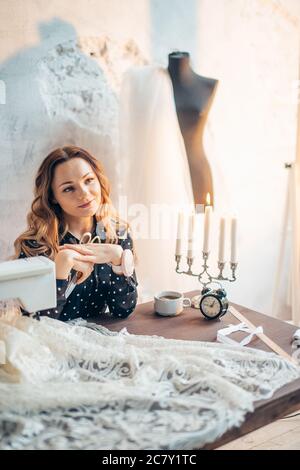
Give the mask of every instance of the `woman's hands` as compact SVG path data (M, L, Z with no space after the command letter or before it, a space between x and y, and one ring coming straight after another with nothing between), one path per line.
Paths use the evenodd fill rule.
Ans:
M77 270L78 274L77 284L81 284L83 282L89 277L93 270L96 258L92 251L83 245L68 245L73 248L65 248L61 249L67 245L63 245L60 249L56 256L54 261L56 266L56 279L67 279L71 270L72 269ZM74 246L81 248L75 250L73 249Z
M110 244L102 244L91 243L87 244L65 244L59 247L59 251L55 258L56 270L56 279L67 279L72 268L73 269L78 272L77 284L81 284L89 277L93 270L95 263L102 264L107 263L111 263L116 266L121 264L121 259L123 250L120 245Z
M89 243L87 244L65 244L59 247L61 253L62 252L72 250L76 251L79 255L81 254L85 256L93 256L94 261L92 262L98 264L111 263L114 265L120 265L123 250L121 246L116 244L107 244Z

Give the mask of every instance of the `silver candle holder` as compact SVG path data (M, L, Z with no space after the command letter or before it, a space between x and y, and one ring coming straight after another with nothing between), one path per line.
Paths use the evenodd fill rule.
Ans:
M186 260L187 260L188 270L180 270L180 265L183 255L175 255L176 267L176 273L181 274L185 274L191 276L197 277L199 282L201 283L203 287L213 282L228 281L233 283L236 279L236 271L238 263L230 262L231 277L224 277L223 273L226 263L218 261L218 265L219 273L215 276L210 273L208 264L209 252L202 251L203 265L202 264L203 270L199 273L194 273L192 269L194 258L187 256ZM193 298L194 302L193 303L197 304L197 300L199 301L201 294L197 298Z

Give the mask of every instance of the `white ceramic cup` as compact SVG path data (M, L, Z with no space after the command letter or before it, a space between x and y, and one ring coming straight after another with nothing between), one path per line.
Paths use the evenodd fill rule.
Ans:
M188 298L184 298L180 292L172 291L162 291L154 296L154 307L157 314L164 316L175 316L181 313L184 307L191 307L191 300Z

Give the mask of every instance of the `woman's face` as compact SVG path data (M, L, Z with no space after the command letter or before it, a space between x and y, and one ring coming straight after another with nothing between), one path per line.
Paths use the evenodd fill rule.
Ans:
M101 188L100 183L90 164L85 160L81 158L74 158L66 162L57 165L54 171L54 177L51 185L55 201L58 203L65 214L75 217L86 217L93 216L97 211L101 202Z

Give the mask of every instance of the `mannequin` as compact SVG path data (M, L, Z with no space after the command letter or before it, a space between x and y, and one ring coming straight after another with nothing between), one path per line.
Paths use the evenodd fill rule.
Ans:
M174 52L169 54L169 59L168 70L173 86L176 109L180 128L183 136L190 170L195 205L202 205L199 210L203 209L206 200L206 196L209 191L211 198L211 204L214 205L214 197L212 175L210 167L205 154L202 141L204 129L208 114L217 88L218 80L208 78L198 75L191 69L190 62L190 57L188 52Z

